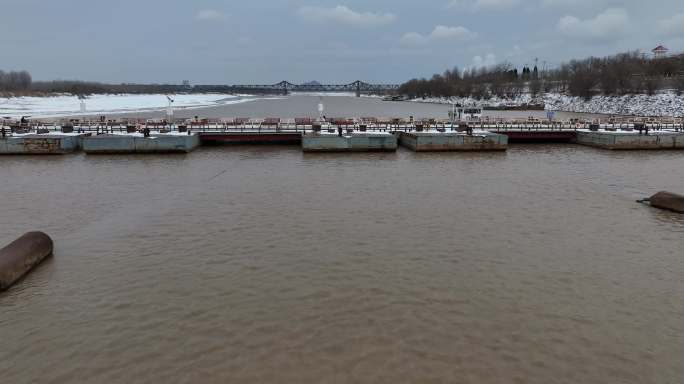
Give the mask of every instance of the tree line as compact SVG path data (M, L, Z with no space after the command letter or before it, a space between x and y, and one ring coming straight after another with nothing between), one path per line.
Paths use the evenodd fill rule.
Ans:
M149 94L182 93L231 93L236 90L230 85L196 85L192 86L177 84L138 84L132 83L110 84L105 83L67 80L45 81L32 81L30 74L26 71L14 72L6 72L0 71L0 96L67 94L86 96L96 94Z
M430 79L412 79L401 86L399 92L410 97L450 97L455 96L485 99L495 96L503 98L513 98L524 92L529 92L534 98L542 92L558 92L586 98L599 94L614 96L645 93L651 95L661 89L668 88L674 89L679 94L684 93L684 55L662 58L647 58L636 52L630 52L602 58L593 57L564 63L555 69L540 71L536 66L532 69L525 67L520 74L511 63L502 63L490 67L474 68L462 71L457 68L433 75Z
M398 93L412 97L450 97L455 96L485 99L495 96L502 98L514 98L524 93L530 93L534 98L544 92L557 92L587 98L597 95L653 94L663 88L673 89L679 94L684 93L684 55L661 58L647 58L636 51L601 58L591 57L586 59L570 61L550 70L525 67L520 71L510 63L501 63L490 67L472 68L463 71L456 68L434 75L429 79L412 79L401 86ZM95 82L73 81L33 81L28 71L13 71L5 72L0 70L0 92L7 94L43 94L66 93L77 95L88 95L92 94L209 92L223 90L220 86L193 86L170 84L110 84Z
M0 69L0 91L23 91L27 90L31 87L32 83L32 79L30 74L26 71L13 71L5 72Z
M192 91L187 86L174 84L131 84L127 83L119 84L110 84L94 82L70 81L59 81L50 81L34 82L31 87L32 91L45 94L58 93L68 93L76 95L107 94L121 94L125 93L132 94L163 93L178 93Z
M202 92L202 88L195 89L190 88L186 85L170 84L133 84L129 83L115 84L110 84L95 82L65 80L47 81L33 81L29 72L25 71L9 71L7 72L0 70L0 93L7 96L18 95L34 95L64 93L76 95L107 94L116 94L129 93L133 94L160 93Z

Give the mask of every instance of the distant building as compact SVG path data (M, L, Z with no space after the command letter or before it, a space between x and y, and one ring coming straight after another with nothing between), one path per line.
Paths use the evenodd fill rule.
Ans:
M658 46L652 50L653 56L653 57L657 59L666 57L668 55L669 49L663 46L664 45L660 45Z
M187 88L191 88L191 85L189 80L183 80L182 84L183 86L183 87Z

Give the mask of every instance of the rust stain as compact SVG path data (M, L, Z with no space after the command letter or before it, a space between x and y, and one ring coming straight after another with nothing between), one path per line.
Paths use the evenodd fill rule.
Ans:
M25 138L23 142L24 148L27 153L56 153L62 151L60 146L61 142L59 139L45 138Z

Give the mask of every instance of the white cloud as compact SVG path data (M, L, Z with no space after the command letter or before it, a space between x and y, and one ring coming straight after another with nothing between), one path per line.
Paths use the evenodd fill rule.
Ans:
M525 53L525 50L520 47L520 46L516 44L512 48L506 55L506 57L511 58L518 58L522 57Z
M473 37L473 33L466 28L461 26L453 27L439 25L430 33L430 38L435 39L468 39Z
M300 16L310 21L317 22L327 22L329 21L352 25L363 26L383 25L391 23L397 19L395 15L391 13L358 12L351 9L346 6L338 5L336 7L328 8L313 6L307 6L300 8L298 12Z
M574 7L572 8L582 7L597 2L594 0L541 0L541 5L547 7L560 7L558 8L567 7Z
M452 0L447 4L447 8L463 8L475 11L492 11L507 10L522 4L522 0Z
M477 34L464 27L460 26L451 27L449 26L437 25L430 34L425 35L415 32L411 32L407 33L401 38L401 42L405 44L424 44L429 42L442 40L457 41L466 41L475 38Z
M219 11L211 9L204 9L197 12L194 18L199 21L221 21L226 19L226 15Z
M658 21L658 28L660 33L665 36L670 37L684 37L684 13L678 13L669 18Z
M472 58L473 67L477 68L484 67L488 67L492 66L496 64L496 57L497 56L492 53L488 53L484 58L482 56L478 55Z
M561 18L557 25L557 30L565 36L587 40L594 40L607 41L616 39L622 37L628 30L630 18L626 10L619 8L610 8L591 19L582 20L574 16L569 15Z
M409 32L402 36L403 37L399 40L403 43L409 45L421 44L427 42L427 38L424 36L418 33L414 32Z

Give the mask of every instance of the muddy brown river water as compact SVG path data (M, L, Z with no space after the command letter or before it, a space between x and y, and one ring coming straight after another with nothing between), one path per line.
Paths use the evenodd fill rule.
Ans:
M4 245L28 230L43 229L56 240L55 256L0 297L0 373L1 383L679 383L684 381L684 217L634 203L661 189L684 193L684 154L677 152L610 152L576 145L512 145L507 153L413 153L308 155L296 147L216 147L176 156L114 156L6 157L0 159L0 243Z
M380 98L374 97L361 97L314 95L295 95L286 97L280 96L268 97L247 102L202 108L176 109L174 115L177 119L197 117L203 118L226 118L241 117L254 118L277 117L281 118L314 117L319 117L317 106L320 101L324 104L324 114L329 118L391 117L404 118L408 119L411 115L417 119L430 118L447 119L453 107L445 104L409 102L396 102L384 101ZM491 117L516 118L523 118L534 117L545 120L548 114L544 111L493 111L485 110L482 115ZM161 111L110 114L109 117L166 118L165 111ZM557 112L554 117L558 120L566 120L576 117L588 119L607 116L561 112ZM99 114L94 114L90 119L97 120Z

